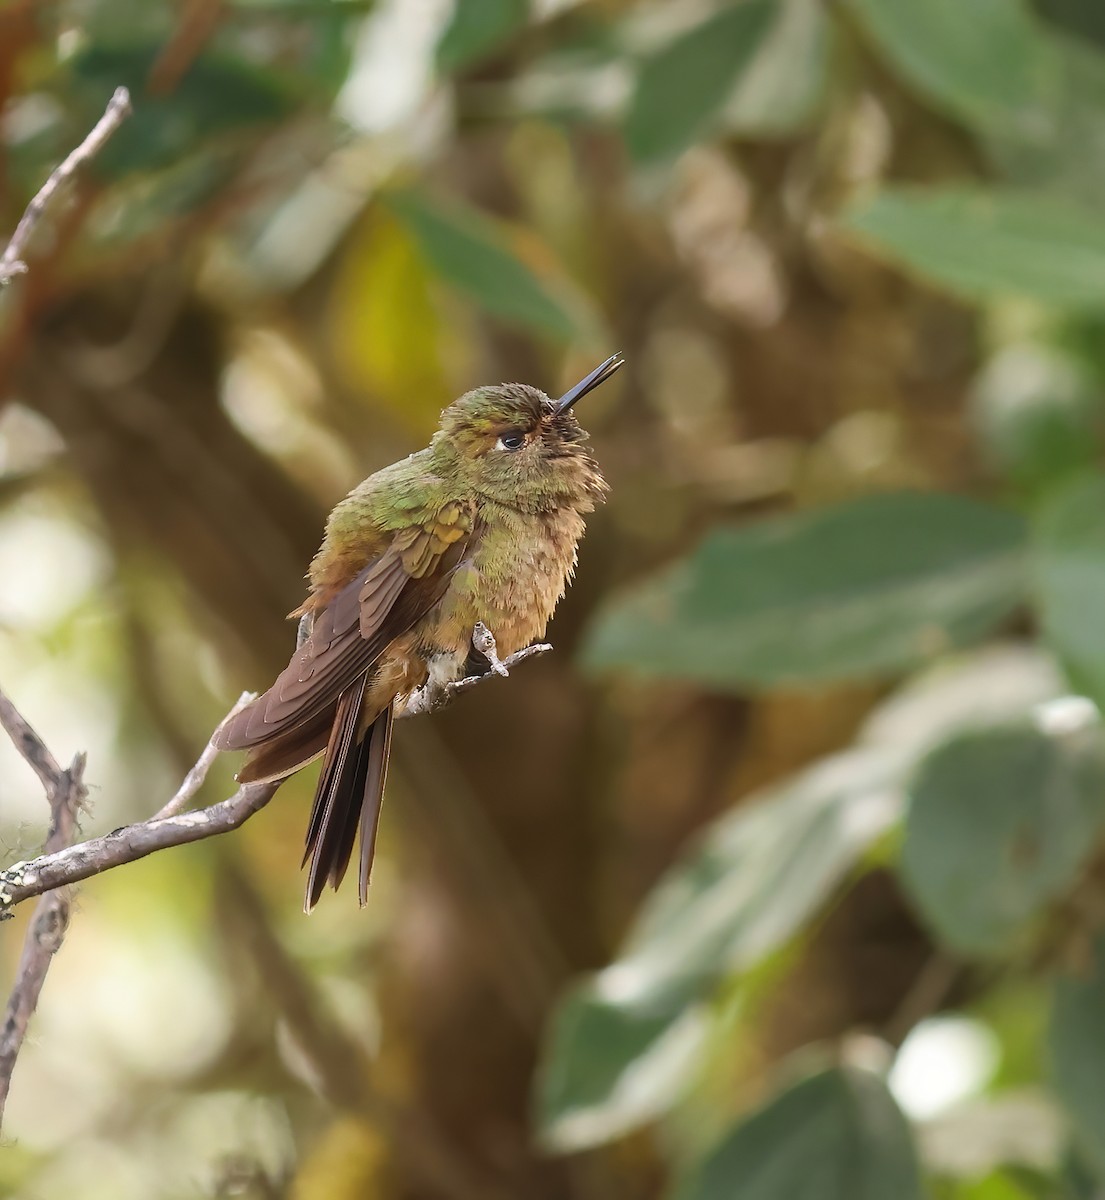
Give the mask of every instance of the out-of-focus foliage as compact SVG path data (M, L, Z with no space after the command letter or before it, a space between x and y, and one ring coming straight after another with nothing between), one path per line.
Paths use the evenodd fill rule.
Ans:
M614 602L597 618L587 652L590 663L701 681L722 688L893 675L932 656L933 651L971 642L998 626L1023 598L1023 526L1014 514L947 495L903 493L864 499L795 517L764 521L743 529L719 529L704 540L690 558L652 588L634 588L625 602Z
M423 444L447 400L482 381L523 378L556 392L617 348L629 366L581 408L613 490L590 524L576 582L549 633L557 650L431 720L402 723L368 911L343 893L302 917L296 866L312 779L296 779L241 832L138 863L85 885L14 1081L0 1162L0 1195L39 1200L213 1196L423 1200L791 1200L1088 1200L1105 1188L1105 726L1105 353L1105 22L1086 0L193 0L11 0L0 6L0 231L125 83L136 112L35 238L28 273L0 294L0 680L60 757L88 749L92 834L158 808L241 687L263 685L286 659L304 572L329 506L363 475ZM0 745L0 839L13 861L41 844L45 807L28 770ZM23 916L3 928L3 963L14 972ZM225 795L233 764L218 763L204 797Z

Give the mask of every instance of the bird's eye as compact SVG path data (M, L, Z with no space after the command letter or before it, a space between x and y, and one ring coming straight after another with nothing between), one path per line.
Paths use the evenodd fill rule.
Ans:
M515 451L523 447L525 443L525 435L523 431L517 430L511 430L502 434L498 439L495 448L510 451Z

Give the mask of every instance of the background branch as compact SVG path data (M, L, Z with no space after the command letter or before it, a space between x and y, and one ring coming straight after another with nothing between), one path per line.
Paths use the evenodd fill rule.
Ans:
M26 862L17 863L0 873L0 915L7 915L14 906L27 899L85 879L168 848L204 839L237 828L269 802L279 784L260 783L241 786L230 798L196 811L124 826L106 835L67 847Z
M83 880L164 849L201 840L239 827L269 802L281 782L242 785L230 798L193 812L180 812L198 792L217 753L210 740L175 795L151 818L74 845L64 844L34 859L17 863L0 872L0 920L10 915L16 905L31 898ZM0 721L46 784L58 765L8 701L0 704ZM504 671L468 677L432 692L424 688L414 693L396 715L403 717L439 711L456 695ZM524 649L499 663L506 669L552 647L541 643ZM485 656L496 656L494 639L485 629L473 639ZM252 695L245 692L228 714L228 718L249 702Z
M119 86L112 96L103 115L81 144L51 173L46 182L28 205L7 247L0 257L0 286L7 284L12 278L27 271L27 266L21 257L26 246L55 194L83 165L96 155L132 110L128 89Z
M86 793L83 783L84 754L77 755L68 769L62 770L48 748L4 693L0 691L0 723L45 787L53 816L43 855L0 872L0 919L10 916L17 903L42 895L31 921L0 1035L0 1125L14 1067L52 959L64 939L70 913L69 885L167 848L208 838L237 828L269 802L282 781L243 785L228 799L192 812L182 812L200 790L217 755L213 736L173 797L151 819L116 829L109 834L71 845L78 814ZM509 673L510 666L552 648L544 644L532 646L500 662L493 634L480 622L473 632L473 645L488 661L492 671L432 690L428 686L413 695L398 716L412 716L435 711L480 681ZM243 693L223 721L235 714L254 698L252 693Z
M67 890L58 890L42 898L36 908L27 931L13 987L0 1028L0 1125L3 1117L15 1065L53 957L62 944L68 924L71 898ZM51 823L44 847L47 856L62 851L68 846L76 829L77 817L86 794L82 779L86 756L77 753L68 769L62 770L46 746L5 695L0 692L0 722L21 754L43 782L51 808Z

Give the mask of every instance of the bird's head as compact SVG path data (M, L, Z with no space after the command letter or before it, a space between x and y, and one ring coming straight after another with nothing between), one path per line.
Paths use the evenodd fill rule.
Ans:
M620 355L613 355L556 401L530 385L511 383L482 387L468 392L443 411L440 428L431 445L439 469L461 477L474 492L526 511L541 511L568 505L588 512L607 489L573 409L575 403L611 376L624 362Z

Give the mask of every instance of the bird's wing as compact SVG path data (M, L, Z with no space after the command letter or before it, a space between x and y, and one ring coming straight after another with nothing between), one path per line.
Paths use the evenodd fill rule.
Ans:
M310 634L269 690L225 723L216 736L216 745L223 750L247 749L298 728L334 704L345 689L367 671L391 641L408 631L445 594L452 572L463 557L472 529L472 505L453 501L438 507L422 520L395 530L388 546L324 607L316 612Z

